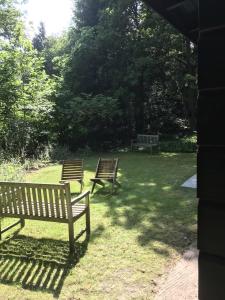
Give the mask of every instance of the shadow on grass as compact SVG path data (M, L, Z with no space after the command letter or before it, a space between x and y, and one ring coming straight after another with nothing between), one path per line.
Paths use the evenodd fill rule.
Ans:
M71 269L77 264L79 260L85 253L87 249L87 241L80 243L76 243L76 253L73 257L69 255L69 246L67 242L50 239L38 239L21 235L17 235L12 238L0 243L0 283L11 285L20 284L23 289L36 290L41 290L45 292L52 293L54 297L58 297L62 288L64 282Z
M196 222L197 204L195 191L191 190L185 190L180 187L184 180L196 170L192 160L184 160L182 155L167 154L150 158L143 160L136 157L136 162L128 161L121 161L120 168L120 175L119 179L121 186L114 195L110 195L108 189L98 189L93 196L92 203L104 203L108 208L106 217L111 219L112 225L121 227L127 230L137 230L136 240L141 247L149 246L154 252L163 256L169 256L168 247L175 249L178 252L183 253L184 249L196 238Z

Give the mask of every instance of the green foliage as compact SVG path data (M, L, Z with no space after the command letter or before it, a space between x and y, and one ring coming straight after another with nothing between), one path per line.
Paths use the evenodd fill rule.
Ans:
M68 146L56 145L58 146L51 147L49 152L49 156L52 161L62 161L67 159L71 159L73 156L72 152L69 150Z
M67 48L67 61L65 61L64 70L61 74L62 78L56 103L56 109L61 115L57 122L60 126L59 143L70 145L87 143L90 147L96 147L96 144L108 144L107 135L111 137L111 144L128 143L129 139L137 133L178 133L179 131L194 130L196 121L196 58L195 47L149 9L141 1L135 0L117 1L109 1L77 0L74 15L74 27L70 30ZM121 113L116 117L116 124L113 124L115 135L111 135L111 128L104 119L97 116L93 126L89 111L87 107L87 118L79 118L79 110L84 111L80 102L88 103L83 97L84 93L92 96L94 100L95 95L102 95L106 98L116 99ZM97 101L91 101L90 106L95 115L95 104L98 108ZM65 123L70 120L72 132L67 131ZM109 128L108 134L100 134L100 128ZM107 108L112 111L110 103ZM95 140L90 139L94 134Z
M68 34L66 33L59 37L50 36L45 38L44 43L44 49L39 53L44 60L44 62L46 73L56 80L60 82L62 76L63 76L65 69L65 65L68 59Z
M118 104L118 100L111 97L100 95L93 96L88 94L80 94L82 95L63 101L61 98L56 111L56 118L60 126L57 131L59 132L61 141L66 145L70 145L73 150L77 150L78 146L85 146L89 144L95 148L99 148L99 141L112 141L120 129L117 125L117 121L121 116L121 112Z
M19 159L12 159L8 161L2 160L0 163L0 181L15 181L19 182L24 181L25 177L25 169L24 165L22 165Z
M99 21L100 16L99 12L104 6L104 2L108 2L104 0L97 1L95 0L82 0L84 1L75 0L76 7L75 9L76 13L75 14L75 18L77 26L81 28L90 26L91 27L97 25Z
M18 11L12 6L13 2L8 1L3 4L0 3L0 12L2 16L6 18L9 25L0 24L0 33L4 38L0 39L0 83L1 87L0 96L0 137L1 141L0 146L4 151L17 155L24 156L33 154L43 144L47 144L51 123L51 113L53 109L53 104L50 100L55 84L45 73L42 59L38 56L31 43L26 37L24 31L24 26Z
M161 151L166 152L170 152L183 153L181 152L187 153L191 153L196 152L197 148L197 136L195 135L191 136L186 136L181 138L177 137L176 139L162 140L160 143L160 147Z
M40 22L39 29L39 31L35 36L32 41L33 46L38 52L42 52L44 50L45 46L46 38L46 34L45 27L43 22Z
M0 142L0 148L14 155L38 157L49 144L64 146L72 150L84 149L103 150L129 144L131 138L141 133L152 134L156 133L167 134L174 134L194 131L196 127L196 47L178 33L151 10L147 9L143 2L138 0L113 1L109 0L74 0L74 26L60 37L47 37L43 23L40 24L39 31L32 42L26 37L23 22L14 0L0 0ZM166 150L173 146L165 146Z

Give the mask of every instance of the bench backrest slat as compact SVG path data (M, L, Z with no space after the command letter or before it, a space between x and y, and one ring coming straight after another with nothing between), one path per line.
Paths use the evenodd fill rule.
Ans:
M38 215L41 216L43 215L43 211L42 200L42 193L40 188L36 189L38 201L37 204L38 202Z
M14 211L13 203L14 205L13 200L12 189L8 186L6 189L7 193L6 191L6 200L7 198L7 194L9 194L10 203L9 201L10 204L9 207L9 211L11 212L15 212Z
M157 135L144 135L138 134L137 137L137 142L143 144L158 144L159 142L159 136Z
M48 203L50 204L51 201L50 200L47 194L47 192L46 188L43 188L42 191L44 203L43 204L43 209L45 212L45 216L51 217L50 216L49 211L49 207Z
M54 202L53 198L54 200L53 195L53 190L50 189L49 192L50 206L50 212L51 216L54 216Z
M34 205L34 214L37 215L38 215L38 203L37 199L36 190L33 186L31 189L32 197Z
M24 190L26 190L26 194L27 200L28 205L29 215L34 215L32 203L32 200L30 191L30 187L28 187Z
M69 183L55 185L45 184L40 184L5 182L0 182L0 215L21 216L35 217L39 217L49 219L66 219L68 215L68 209L69 205L66 205L71 202L70 196Z
M56 206L55 215L57 218L60 218L61 213L61 209L59 201L58 190L56 189L54 189L55 202Z
M63 206L61 206L62 218L66 218L66 210L67 210L65 198L65 192L64 194L63 190L60 190L61 205Z

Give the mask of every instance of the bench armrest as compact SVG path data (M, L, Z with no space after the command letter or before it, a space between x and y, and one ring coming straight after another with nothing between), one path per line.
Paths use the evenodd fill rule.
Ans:
M78 196L74 198L71 199L71 205L73 205L77 203L83 199L85 198L86 202L86 206L90 205L89 204L89 197L90 191L85 191L87 192L84 192Z

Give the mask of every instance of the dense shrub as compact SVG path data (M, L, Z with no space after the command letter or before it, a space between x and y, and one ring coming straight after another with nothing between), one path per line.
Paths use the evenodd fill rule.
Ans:
M191 153L196 151L197 145L197 139L196 135L192 135L194 136L188 136L180 138L169 139L163 139L163 136L160 142L160 147L161 151L166 152L178 152Z

